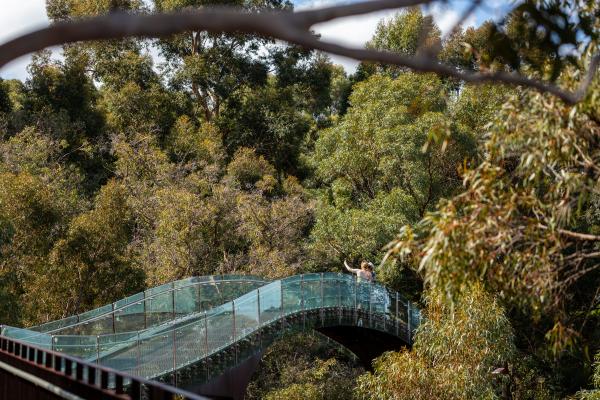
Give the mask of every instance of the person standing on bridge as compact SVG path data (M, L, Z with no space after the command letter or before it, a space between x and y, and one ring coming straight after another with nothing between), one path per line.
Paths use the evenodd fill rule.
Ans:
M349 266L346 260L344 260L344 265L347 270L357 276L357 284L354 290L356 290L355 305L357 309L362 311L369 309L371 293L370 287L374 277L373 270L373 264L365 260L361 261L361 269L354 269ZM363 326L363 320L362 316L357 316L357 326Z
M359 279L359 280L363 280L371 282L374 278L373 268L373 264L365 260L361 261L361 269L354 269L349 266L346 260L344 260L344 265L347 270L352 273L356 275Z

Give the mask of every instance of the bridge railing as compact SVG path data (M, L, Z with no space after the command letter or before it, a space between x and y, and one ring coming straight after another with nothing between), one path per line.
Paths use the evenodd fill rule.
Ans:
M353 275L333 273L319 273L294 276L262 285L234 299L209 310L189 314L182 318L175 318L156 328L108 335L53 335L7 327L3 331L41 346L73 355L120 370L148 378L153 378L168 374L220 352L240 341L247 341L262 330L278 332L292 323L330 319L336 323L363 326L388 332L404 339L408 344L412 343L413 333L421 321L418 309L402 295L388 290L383 286L366 281L359 281ZM195 300L201 301L197 294L190 292Z
M100 363L141 376L152 378L171 373L225 350L241 341L250 340L263 329L281 331L292 323L298 324L299 318L304 321L307 314L312 315L312 320L323 321L327 319L333 323L363 326L384 331L403 338L408 344L412 343L413 333L421 321L418 309L400 293L388 291L384 286L364 281L359 281L349 274L324 273L295 276L272 282L207 312L199 313L191 322L174 327L169 331L147 337L138 336L123 340L120 346L104 352L100 345Z
M144 329L172 320L189 313L201 311L234 299L242 294L268 283L264 279L247 275L217 275L213 276L191 277L155 287L112 303L83 313L29 328L29 330L55 335L97 335L118 333Z
M0 337L0 398L8 398L17 400L34 398L39 399L98 399L165 400L170 399L209 400L204 397L153 381L130 375L124 372L89 363L77 358L35 346L29 343L5 337Z

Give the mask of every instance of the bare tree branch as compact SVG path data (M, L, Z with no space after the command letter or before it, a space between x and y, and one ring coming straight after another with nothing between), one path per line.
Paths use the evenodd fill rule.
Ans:
M600 241L600 236L598 235L589 234L581 233L563 229L557 229L558 232L563 235L576 239L586 241Z
M585 241L600 241L600 235L596 235L577 232L569 230L559 228L555 230L562 235L575 239ZM539 227L546 230L550 228L547 225L538 224ZM593 254L595 253L590 253Z
M410 56L369 49L352 48L320 40L308 30L312 25L343 17L357 15L386 9L413 6L430 2L432 0L374 0L299 12L275 11L248 12L243 10L230 8L211 8L174 13L147 15L117 13L74 21L59 22L51 26L19 37L0 46L0 68L18 57L52 46L75 42L125 38L134 36L143 37L161 37L192 30L204 30L217 33L229 32L258 34L282 40L308 48L365 61L379 62L407 67L418 72L430 72L476 84L491 82L525 86L555 95L567 103L575 104L584 97L600 62L600 55L594 56L588 68L588 72L579 89L574 92L565 91L554 84L528 78L517 73L462 71L426 56Z

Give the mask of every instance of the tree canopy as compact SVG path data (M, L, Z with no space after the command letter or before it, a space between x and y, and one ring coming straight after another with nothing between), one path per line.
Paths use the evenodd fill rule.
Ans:
M583 100L573 105L526 87L468 84L456 78L364 61L351 73L318 52L252 34L213 33L197 30L154 39L140 38L67 44L59 61L45 51L34 55L26 81L0 81L0 323L30 326L106 304L146 288L193 275L240 273L276 278L307 272L341 271L342 261L372 260L377 266L377 279L418 302L425 316L413 347L379 357L367 374L350 354L317 335L284 336L266 355L248 391L249 398L380 399L510 399L597 398L600 387L600 199L599 194L600 78L594 77ZM598 1L525 1L514 5L506 17L442 34L433 17L420 8L410 8L380 22L367 48L420 59L421 55L463 71L517 73L532 79L546 79L573 90L585 79L584 71L598 45ZM47 0L47 14L54 23L118 11L135 14L192 9L216 3L202 0ZM238 1L217 3L237 6L246 11L292 9L292 4L278 0Z

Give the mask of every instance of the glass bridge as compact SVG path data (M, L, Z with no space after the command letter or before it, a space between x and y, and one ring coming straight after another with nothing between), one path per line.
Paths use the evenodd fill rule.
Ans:
M412 342L413 334L421 319L419 310L403 296L375 283L357 280L353 275L333 273L295 275L274 282L251 276L234 275L194 277L155 287L108 305L80 314L26 329L1 326L1 335L48 349L61 352L140 377L175 383L178 387L190 382L206 382L259 352L286 331L349 326L376 330L399 338L409 346Z

